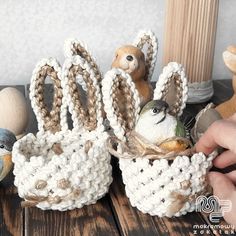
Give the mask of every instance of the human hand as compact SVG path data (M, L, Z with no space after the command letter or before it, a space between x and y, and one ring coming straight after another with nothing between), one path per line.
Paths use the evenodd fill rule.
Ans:
M213 123L204 134L196 144L195 147L197 152L202 152L207 155L211 153L215 149L220 146L227 150L220 154L213 162L214 166L220 168L224 168L231 165L236 163L236 114L230 118L226 120L220 120ZM217 172L210 172L208 176L209 182L213 189L213 194L220 199L225 200L230 200L232 203L232 208L230 212L226 212L223 217L229 223L236 227L236 186L235 188L236 180L236 169L234 171L224 174Z

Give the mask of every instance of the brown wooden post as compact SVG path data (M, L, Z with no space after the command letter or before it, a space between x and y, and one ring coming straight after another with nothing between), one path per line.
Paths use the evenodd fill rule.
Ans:
M217 20L219 0L167 0L164 41L163 65L165 65L171 61L175 61L181 63L185 68L189 81L189 98L188 102L193 103L205 101L209 99L213 94L212 79L212 72L214 51Z

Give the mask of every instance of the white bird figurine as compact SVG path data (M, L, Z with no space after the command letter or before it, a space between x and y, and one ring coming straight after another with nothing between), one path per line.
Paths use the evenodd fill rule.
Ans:
M148 141L154 144L160 144L161 142L161 147L168 150L173 151L180 151L185 150L189 146L189 142L186 142L182 140L169 140L165 142L167 139L175 137L181 137L186 138L186 130L183 124L175 117L169 114L169 106L165 101L161 100L152 100L145 105L141 111L140 116L135 127L135 131L142 136Z

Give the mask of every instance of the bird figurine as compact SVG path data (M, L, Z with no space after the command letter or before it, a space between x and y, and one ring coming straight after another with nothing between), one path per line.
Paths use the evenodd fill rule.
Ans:
M189 141L187 142L181 139L177 140L173 139L174 140L167 140L175 137L179 137L186 138L187 133L185 128L183 124L175 117L169 114L169 105L165 101L161 100L152 100L145 105L140 112L140 116L135 127L135 131L140 135L150 142L154 144L158 144L162 148L169 151L182 151L186 150L189 146Z
M11 154L14 143L16 142L16 138L14 134L10 131L6 129L0 128L0 181L4 179L11 169L12 167L12 158Z
M123 69L126 73L130 74L131 77L135 85L135 86L139 93L141 103L140 104L141 107L151 100L153 96L153 89L150 82L146 77L145 57L143 52L142 51L142 50L137 47L130 45L126 45L121 47L116 50L115 57L112 64L112 68L118 68ZM122 98L122 94L120 97Z

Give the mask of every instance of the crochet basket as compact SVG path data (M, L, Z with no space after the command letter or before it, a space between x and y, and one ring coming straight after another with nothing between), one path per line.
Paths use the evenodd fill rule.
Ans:
M14 172L15 178L14 184L18 187L18 192L20 197L25 199L22 206L36 206L44 210L48 209L64 211L76 208L80 208L86 205L93 204L107 193L109 186L112 181L111 173L110 156L106 144L108 136L104 130L102 113L101 108L101 94L98 80L100 80L100 74L94 61L82 44L75 40L70 40L66 45L67 52L73 49L73 53L68 54L62 69L55 59L44 59L38 63L35 69L31 80L30 91L31 104L38 122L38 133L34 135L30 133L14 144L13 152ZM46 77L51 77L54 83L54 97L51 112L46 107L43 96L44 90L44 82ZM87 100L85 106L81 100L76 80L80 81L81 85L87 94ZM73 129L68 129L67 108L71 114L71 118L73 122Z
M192 211L196 208L196 197L207 194L209 190L206 178L206 174L212 165L212 161L216 154L211 154L207 157L202 153L194 153L191 151L183 153L168 153L172 155L149 155L144 153L139 155L132 153L127 145L131 133L139 116L139 97L131 77L122 70L114 69L106 73L102 86L104 108L107 114L108 119L116 137L111 137L110 151L114 156L119 157L119 165L122 172L122 176L127 196L130 200L132 206L137 207L141 212L162 217L165 216L169 217L182 215ZM183 67L179 64L171 62L167 65L160 76L154 92L154 98L168 101L171 114L180 117L187 101L187 81ZM118 88L122 88L126 98L127 105L125 114L120 114L119 109L118 102L116 98L116 92Z

